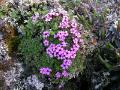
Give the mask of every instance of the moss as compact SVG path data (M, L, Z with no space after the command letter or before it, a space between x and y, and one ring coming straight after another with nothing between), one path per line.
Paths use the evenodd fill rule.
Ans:
M14 51L15 53L17 50L18 45L20 41L19 36L18 38L18 33L16 29L12 24L11 26L8 22L4 27L4 29L2 30L4 33L4 38L5 42L8 46L8 53L11 57Z
M10 56L14 53L12 52L16 52L18 47L19 42L20 44L20 40L17 36L15 37L10 38L10 40L8 42L8 48L9 52L8 52Z

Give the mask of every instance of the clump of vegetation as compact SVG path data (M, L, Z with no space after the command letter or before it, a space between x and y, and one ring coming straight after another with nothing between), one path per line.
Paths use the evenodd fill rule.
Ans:
M8 5L11 7L8 14L10 17L11 21L14 26L11 25L11 23L6 24L4 29L5 35L5 40L8 46L9 50L9 54L12 55L14 51L19 57L20 55L19 59L22 61L25 68L25 72L24 73L26 76L30 74L35 74L39 77L43 79L48 80L53 83L62 83L77 75L79 74L77 73L82 72L82 71L84 67L82 58L81 54L82 46L84 42L81 35L82 31L80 30L79 25L76 20L71 17L73 16L70 17L64 13L57 11L57 9L52 11L51 9L49 13L48 10L46 7L49 7L44 3L40 3L38 4L34 3L34 4L27 6L26 7L28 8L23 11L22 8L15 6L14 8L12 5ZM52 53L51 50L55 47L56 48ZM21 31L20 33L18 32Z
M22 56L22 59L24 63L26 68L30 70L27 70L32 72L30 73L34 73L37 74L40 78L40 74L41 72L41 77L47 77L47 79L53 83L59 83L63 82L76 75L75 73L83 70L83 62L85 62L81 60L81 53L79 50L79 46L82 50L83 39L81 37L81 32L80 32L76 29L79 29L75 20L70 21L68 16L66 16L63 14L56 11L52 11L45 15L41 17L41 13L39 11L40 7L36 13L35 11L35 13L29 17L25 25L21 25L21 29L23 30L23 37L21 38L21 42L19 45L19 50ZM59 52L55 51L59 48L70 55L71 53L71 56L68 57L68 55L57 57L59 56L56 56ZM55 46L56 48L56 49L53 53L51 52L50 54L49 50L52 50L52 44L54 48ZM75 52L72 54L70 50L74 49L76 46ZM75 59L73 62L72 60L75 58ZM44 7L42 6L41 6L42 9ZM62 51L61 54L59 55L62 55ZM74 56L73 57L73 58L70 57ZM71 31L68 30L70 29ZM79 42L80 44L77 43ZM71 44L74 43L73 45ZM69 69L67 68L70 67ZM66 21L67 19L67 23ZM69 35L70 33L70 37ZM78 63L79 61L79 65Z

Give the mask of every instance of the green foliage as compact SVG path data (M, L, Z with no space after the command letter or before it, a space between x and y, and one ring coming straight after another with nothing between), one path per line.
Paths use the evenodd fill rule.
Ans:
M42 29L41 25L42 27L43 22L39 22L34 25L32 21L31 20L30 18L25 26L21 26L24 28L22 28L24 33L24 35L21 39L21 43L19 45L19 51L23 56L23 60L24 64L28 67L32 67L31 70L32 71L34 71L34 73L39 70L40 59L42 55L40 54L43 50L44 49L42 43L41 44L42 38L40 34L40 30Z
M24 25L24 23L22 24L21 22L21 29L23 33L23 35L20 40L20 45L19 43L18 50L21 55L22 55L21 59L24 64L26 70L25 73L34 73L38 75L40 75L39 72L40 67L48 67L48 66L52 69L53 73L51 76L54 77L54 73L62 68L60 66L60 62L58 62L56 58L50 58L46 53L45 47L43 45L43 40L42 35L41 35L44 30L48 30L49 29L48 27L52 28L51 29L51 37L49 39L50 41L54 41L54 43L58 43L60 42L56 39L57 40L53 40L52 34L56 33L58 30L58 25L57 20L59 19L54 19L52 23L46 23L41 19L40 19L35 22L32 21L31 17L28 17L28 19L26 23ZM33 7L32 10L34 12L39 12L39 14L43 14L44 13L45 15L46 11L47 10L43 10L40 8L41 9L36 9L36 7ZM16 19L15 17L17 16L13 17Z
M32 20L28 21L23 30L24 30L25 34L21 40L21 42L19 46L19 50L23 56L23 60L24 64L26 64L25 66L30 68L31 67L32 67L31 70L31 72L36 73L38 73L40 67L46 67L48 66L53 69L53 74L54 72L55 71L60 70L59 62L57 62L57 60L53 58L48 57L48 56L45 51L45 48L42 43L42 36L40 34L41 31L40 31L43 27L44 26L42 20L38 22L35 24L34 24L30 21Z
M86 17L78 15L79 21L79 22L83 24L86 30L91 30L92 27L89 21L84 18Z
M65 9L65 10L69 11L71 8L72 10L80 4L81 0L60 0L60 2Z
M69 70L71 74L75 74L75 72L80 72L81 74L84 68L85 68L84 65L84 60L83 62L84 58L83 60L80 52L79 50L76 55L77 55L74 61L74 62L69 69Z

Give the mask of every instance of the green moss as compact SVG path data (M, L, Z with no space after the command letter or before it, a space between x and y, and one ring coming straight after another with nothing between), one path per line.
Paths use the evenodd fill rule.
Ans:
M12 52L16 52L17 51L18 45L20 42L20 38L16 36L15 37L11 37L8 42L8 49L9 51L8 52L10 56L14 53Z

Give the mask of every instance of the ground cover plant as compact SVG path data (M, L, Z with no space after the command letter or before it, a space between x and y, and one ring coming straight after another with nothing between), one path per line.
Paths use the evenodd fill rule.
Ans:
M51 82L54 83L62 83L77 75L76 73L81 72L82 72L83 68L84 68L83 64L84 60L80 59L82 58L81 54L84 42L83 40L82 33L77 22L73 17L68 15L68 14L60 12L56 9L52 9L48 10L47 5L48 4L42 3L37 3L39 4L34 4L29 6L23 11L22 12L22 8L15 6L16 7L9 6L11 7L8 14L10 16L10 20L16 24L19 28L18 33L19 33L17 37L18 37L17 42L19 39L19 43L16 43L18 47L18 55L21 61L22 61L26 71L24 73L26 76L32 74L36 74L39 78L46 79ZM11 53L14 51L10 49Z

